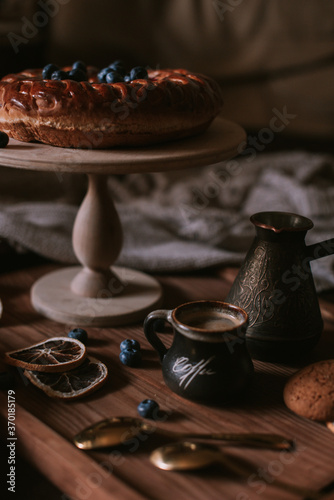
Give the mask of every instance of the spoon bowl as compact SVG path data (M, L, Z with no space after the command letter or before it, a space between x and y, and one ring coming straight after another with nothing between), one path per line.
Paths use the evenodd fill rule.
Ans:
M78 433L74 438L74 443L78 448L87 450L119 445L124 443L132 438L137 436L141 431L143 422L139 419L128 417L113 417L113 418L100 421Z
M153 434L173 439L181 440L188 439L198 439L217 440L236 445L284 450L291 450L294 446L293 441L275 434L259 433L198 433L178 432L156 427L155 422L149 423L139 418L125 417L114 417L93 424L77 434L73 439L74 443L78 448L86 450L95 449L124 444L133 438L143 434Z
M203 446L199 443L183 441L180 442L172 443L158 448L153 451L150 456L150 461L157 467L164 470L178 470L178 471L204 468L218 461L216 455L217 449L208 444Z
M198 469L210 466L216 463L220 464L227 470L246 479L253 475L262 480L258 474L258 468L251 464L226 454L217 447L211 444L186 441L173 443L162 446L154 450L150 455L150 459L151 463L160 469L171 471L181 471ZM288 483L273 477L271 485L290 493L298 495L309 500L317 500L323 497L321 494L315 491Z

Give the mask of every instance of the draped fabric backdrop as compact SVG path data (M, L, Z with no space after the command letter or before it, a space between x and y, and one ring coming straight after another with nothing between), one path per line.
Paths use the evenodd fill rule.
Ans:
M256 156L245 154L233 160L205 167L166 173L133 174L126 176L111 176L108 181L110 192L116 203L123 226L125 239L123 248L117 264L157 273L194 270L222 264L240 264L255 234L254 228L249 219L250 215L259 211L278 210L293 212L311 218L315 227L308 232L306 242L310 244L334 237L334 157L328 155L312 154L300 151L266 154ZM71 232L78 206L66 201L66 192L73 197L75 183L80 192L84 192L84 179L79 174L73 178L55 174L43 175L39 182L32 172L30 187L41 195L54 185L55 197L54 201L14 202L13 195L0 205L0 236L22 251L28 249L55 260L67 263L75 262L71 241ZM330 256L311 263L318 291L324 290L334 286L334 257ZM58 184L65 190L60 198L57 192Z

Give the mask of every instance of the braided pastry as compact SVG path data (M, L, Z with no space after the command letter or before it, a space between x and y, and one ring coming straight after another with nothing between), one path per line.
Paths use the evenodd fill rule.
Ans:
M221 109L222 103L220 87L214 80L202 75L188 72L184 69L148 70L148 79L135 79L129 82L99 83L98 69L88 66L86 81L43 79L42 69L27 70L20 73L5 76L0 82L0 129L13 138L24 142L38 141L55 146L66 147L99 149L120 146L136 146L149 145L191 136L203 132ZM66 71L70 68L62 68Z

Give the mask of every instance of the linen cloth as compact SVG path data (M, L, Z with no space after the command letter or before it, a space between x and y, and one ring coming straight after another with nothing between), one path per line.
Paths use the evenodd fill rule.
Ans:
M105 177L118 210L124 231L124 245L116 264L156 273L190 271L226 264L241 264L256 232L248 217L257 212L273 210L293 212L310 218L314 223L314 228L307 233L306 242L310 244L334 237L334 156L297 151L290 152L263 154L243 154L232 160L200 168L192 168L178 171ZM72 227L79 206L58 197L50 201L18 201L11 197L6 200L2 194L0 208L0 236L22 251L29 250L60 262L75 263L76 259L72 247L71 239ZM334 256L329 256L311 263L317 289L321 291L334 287ZM63 184L70 193L74 190L75 178L82 181L83 177L73 174L74 180Z

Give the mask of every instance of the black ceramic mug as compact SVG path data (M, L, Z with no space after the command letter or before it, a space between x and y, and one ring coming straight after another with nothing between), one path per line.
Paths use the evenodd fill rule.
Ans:
M171 390L183 397L196 401L210 403L221 403L238 395L245 390L251 380L254 371L252 361L246 348L245 333L248 321L248 314L239 307L219 301L204 301L188 302L171 310L157 310L150 313L145 320L144 325L145 336L158 353L162 364L163 376L166 384ZM158 336L156 330L157 321L163 319L173 326L174 336L171 346L168 350Z

